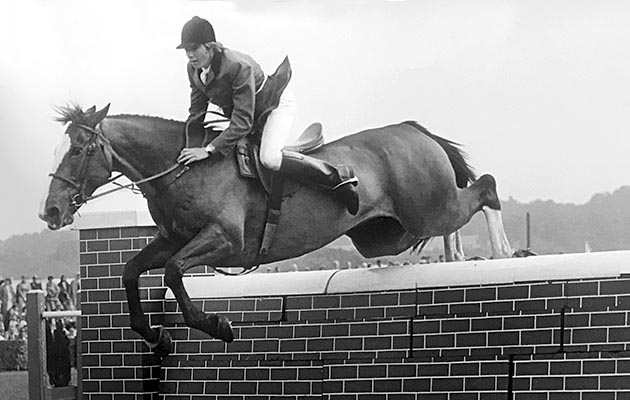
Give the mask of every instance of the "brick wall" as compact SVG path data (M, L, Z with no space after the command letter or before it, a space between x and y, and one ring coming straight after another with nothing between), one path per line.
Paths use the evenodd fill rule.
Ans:
M170 301L165 304L165 322L175 334L176 354L167 358L163 365L161 389L167 399L192 399L199 393L240 395L233 398L284 398L387 399L425 398L430 399L505 399L510 385L515 399L613 399L630 398L630 277L446 288L424 288L419 290L386 292L203 300L204 310L219 310L233 319L237 340L229 345L207 339L183 326L176 304Z
M444 266L390 267L381 270L304 272L233 278L210 277L190 294L203 310L220 312L232 318L236 340L228 345L186 327L171 294L165 290L161 273L143 275L141 280L143 305L153 325L164 324L174 339L175 352L160 363L130 328L121 280L123 263L145 245L155 230L151 227L83 228L80 234L83 315L83 386L85 399L350 399L506 399L509 393L516 399L630 399L630 277L606 258L604 265L589 267L594 271L587 275L578 267L585 264L584 258L575 258L575 268L569 262L560 276L569 277L549 279L549 271L539 274L546 279L487 283L486 274L505 276L505 269L476 271L476 283L460 284L458 276L464 276L471 263L461 264L461 274L439 279L454 281L458 286L432 285L429 269ZM317 282L326 282L319 293L310 289L298 294L300 281ZM243 287L256 296L221 294L229 281L235 294ZM254 287L258 280L268 286L269 278L279 282L280 288ZM611 259L625 266L628 253L621 253ZM367 276L380 284L362 285L362 279ZM194 280L187 279L187 287L194 287ZM396 283L387 291L388 279ZM547 259L539 257L537 262L545 264ZM260 294L269 288L270 295Z

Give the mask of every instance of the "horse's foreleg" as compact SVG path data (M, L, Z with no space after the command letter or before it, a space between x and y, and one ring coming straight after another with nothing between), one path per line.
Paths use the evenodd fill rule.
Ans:
M165 278L166 283L173 292L182 311L185 323L189 326L202 331L215 338L229 342L233 341L232 329L228 318L215 314L206 314L194 305L183 285L182 276L186 270L197 265L217 265L218 261L232 255L235 246L227 237L224 231L219 225L211 224L206 227L166 263Z
M155 348L152 343L157 345L163 335L161 329L151 328L148 319L142 310L138 287L138 279L141 274L148 270L163 267L168 259L176 252L178 248L160 236L158 236L149 243L141 252L126 263L123 273L123 283L125 287L130 317L130 325L133 330L142 336L149 345L158 355L166 355L170 350L167 338L164 338L164 342L163 348Z
M500 210L491 208L485 205L482 209L486 218L488 227L493 258L508 258L512 256L513 251L510 245L505 232Z

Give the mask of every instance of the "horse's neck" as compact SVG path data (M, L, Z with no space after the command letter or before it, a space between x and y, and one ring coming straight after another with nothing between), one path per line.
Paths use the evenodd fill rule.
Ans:
M166 121L154 121L142 119L125 119L111 118L103 121L102 130L118 156L114 160L114 168L133 180L142 179L164 171L176 163L176 158L183 145L183 124L176 124Z

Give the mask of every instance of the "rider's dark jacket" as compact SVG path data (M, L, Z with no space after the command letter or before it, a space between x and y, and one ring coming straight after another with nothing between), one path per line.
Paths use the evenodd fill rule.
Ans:
M279 102L280 96L291 78L291 70L288 58L284 59L274 74L265 79L264 73L260 66L248 55L218 45L213 51L210 71L207 76L206 85L202 82L200 77L201 69L195 69L189 62L187 68L191 91L191 104L189 110L189 119L195 115L206 110L209 102L219 106L230 120L229 127L211 142L218 152L225 156L229 155L239 139L251 133L260 131L264 124L269 113L276 108ZM198 118L202 121L203 117Z

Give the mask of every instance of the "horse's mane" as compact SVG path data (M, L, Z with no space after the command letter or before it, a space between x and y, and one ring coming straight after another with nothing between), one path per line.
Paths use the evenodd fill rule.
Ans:
M108 116L108 118L119 119L139 118L148 119L167 122L182 123L182 121L171 119L160 117L147 115L129 114L118 114L116 115Z
M54 109L58 115L55 119L55 121L59 122L63 125L70 123L85 124L89 122L88 116L86 114L83 110L80 105L76 104L71 104L63 106L55 106Z
M71 104L63 106L55 106L54 109L58 115L54 120L60 122L64 125L69 123L84 124L84 125L89 123L89 115L93 112L94 108L84 111L80 105L76 104ZM122 119L139 118L155 120L159 121L181 123L181 121L159 117L144 115L122 114L108 116L108 118Z

